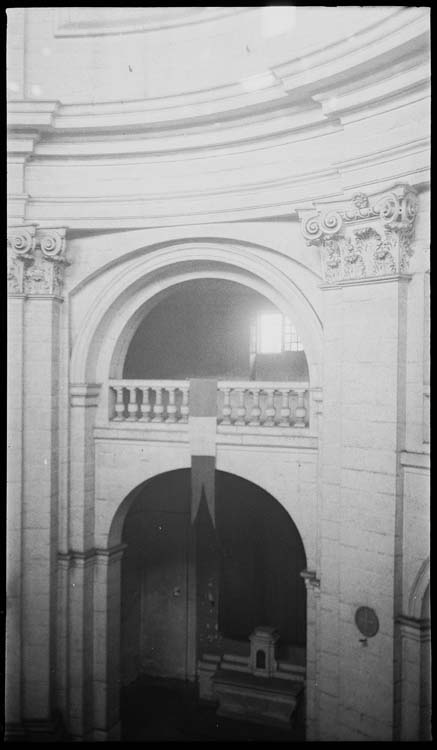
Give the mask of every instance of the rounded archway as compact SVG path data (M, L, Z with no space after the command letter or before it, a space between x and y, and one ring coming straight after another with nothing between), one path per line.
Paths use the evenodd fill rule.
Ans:
M190 514L191 476L187 468L158 475L133 490L122 504L114 520L125 546L121 575L121 683L126 686L142 675L181 679L196 679L199 659L213 655L219 661L226 653L248 662L250 645L249 637L256 627L270 625L279 633L278 656L283 662L304 667L306 635L306 589L300 573L306 566L306 555L300 535L291 517L277 500L259 486L229 473L216 471L215 480L216 503L214 520L201 511L193 525Z
M201 278L185 281L171 288L165 298L158 300L155 306L140 321L127 349L122 374L126 379L179 379L200 378L276 380L308 381L309 376L304 343L294 321L287 317L269 300L258 292L238 282L219 278Z
M169 246L139 250L124 261L124 267L111 276L111 281L97 296L78 332L71 360L71 382L103 382L108 378L120 378L130 343L141 321L159 302L167 297L172 288L186 281L197 279L222 279L236 282L258 293L295 322L303 339L308 362L310 379L315 386L319 385L321 369L322 329L320 318L313 303L318 293L319 277L300 263L292 262L289 274L276 265L276 252L265 247L220 240L199 240L182 242Z

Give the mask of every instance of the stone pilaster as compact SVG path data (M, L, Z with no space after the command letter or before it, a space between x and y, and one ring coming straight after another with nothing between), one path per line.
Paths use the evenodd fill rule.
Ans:
M331 741L394 740L394 691L400 659L394 619L401 609L403 500L399 457L405 440L406 324L409 261L412 254L417 198L414 190L406 185L396 185L391 191L371 197L359 192L351 201L326 203L301 212L303 234L308 243L320 248L324 296L324 379L320 469L320 575L324 583L320 593L318 656L318 713L320 736ZM377 634L364 643L355 622L355 612L360 605L374 608L381 626ZM374 690L374 677L378 674L378 690Z
M119 545L108 549L95 550L93 606L94 615L93 628L93 720L92 741L120 740L120 654L121 570L121 563L125 545Z
M38 727L38 733L51 733L53 708L55 704L56 624L56 558L58 519L58 401L59 379L59 325L61 312L63 277L66 261L65 228L39 229L35 224L8 228L8 292L11 306L16 307L11 324L20 328L18 346L22 352L22 366L16 361L10 367L16 370L16 397L21 405L22 423L14 425L15 442L19 446L14 462L20 461L22 480L17 501L21 511L20 523L13 533L21 535L21 557L13 562L20 576L21 631L13 637L21 643L16 654L21 654L21 720L32 735L32 727ZM10 341L10 345L15 348L18 343Z
M69 727L73 738L83 740L93 725L93 678L92 674L93 654L93 627L90 614L93 610L94 564L94 444L92 432L100 387L92 384L72 384L70 388L70 460L68 530L70 552L65 557L68 561L68 572L63 582L66 587L68 603L66 622L66 637L68 700Z
M8 294L7 327L8 354L7 359L7 390L8 396L7 415L7 500L6 519L7 523L6 542L6 589L7 595L6 618L5 702L6 737L20 733L21 717L21 695L22 655L21 632L22 612L21 603L22 581L22 514L23 492L23 388L24 366L24 294L18 293ZM31 231L26 238L31 247L33 241Z
M306 679L305 685L306 697L306 741L317 741L319 737L318 725L319 703L319 640L318 635L320 616L320 580L317 576L315 571L303 570L301 574L305 581L307 593L307 608Z
M430 741L431 713L430 691L431 653L430 644L431 638L430 621L426 619L417 619L401 615L397 620L397 626L401 643L401 661L402 667L399 686L400 704L398 713L399 719L399 725L397 729L397 741Z

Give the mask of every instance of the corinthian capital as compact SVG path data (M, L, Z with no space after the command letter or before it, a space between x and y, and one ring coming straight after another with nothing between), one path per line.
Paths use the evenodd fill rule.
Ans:
M8 293L13 294L21 294L32 296L62 296L64 269L68 262L65 257L66 247L66 228L38 228L34 225L20 227L13 227L8 230Z
M302 222L302 232L307 244L320 246L324 279L328 284L353 279L368 278L406 273L412 253L412 243L417 206L417 196L415 190L407 185L403 184L396 186L390 191L370 197L362 192L356 194L346 203L325 204L312 210L300 211Z

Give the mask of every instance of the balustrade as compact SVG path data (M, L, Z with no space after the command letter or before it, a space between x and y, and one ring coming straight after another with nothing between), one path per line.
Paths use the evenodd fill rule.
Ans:
M278 383L257 381L253 382L220 382L218 384L218 421L221 425L273 427L307 427L309 420L309 384L305 382L284 382Z
M115 396L110 416L110 420L120 422L163 423L187 423L189 413L189 384L185 381L112 381L109 388Z
M238 382L232 381L226 382L218 381L218 423L225 426L280 427L304 428L308 426L309 416L309 384L304 382L282 382L278 383L255 381ZM110 400L110 419L115 422L166 424L187 423L189 416L189 381L146 381L130 380L128 381L111 381L109 385L112 396Z

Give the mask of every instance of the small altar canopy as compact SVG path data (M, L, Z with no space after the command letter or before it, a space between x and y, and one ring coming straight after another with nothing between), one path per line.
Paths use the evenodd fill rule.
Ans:
M267 678L272 677L278 668L276 657L276 644L279 639L279 634L275 627L269 626L257 626L249 637L250 643L250 648L249 667L252 673L261 677Z
M213 676L209 677L210 692L219 703L217 715L268 725L290 728L294 719L297 707L304 690L304 669L291 665L286 668L276 660L276 648L280 635L274 626L257 626L249 637L250 645L249 659L224 654ZM203 667L210 666L203 662Z

